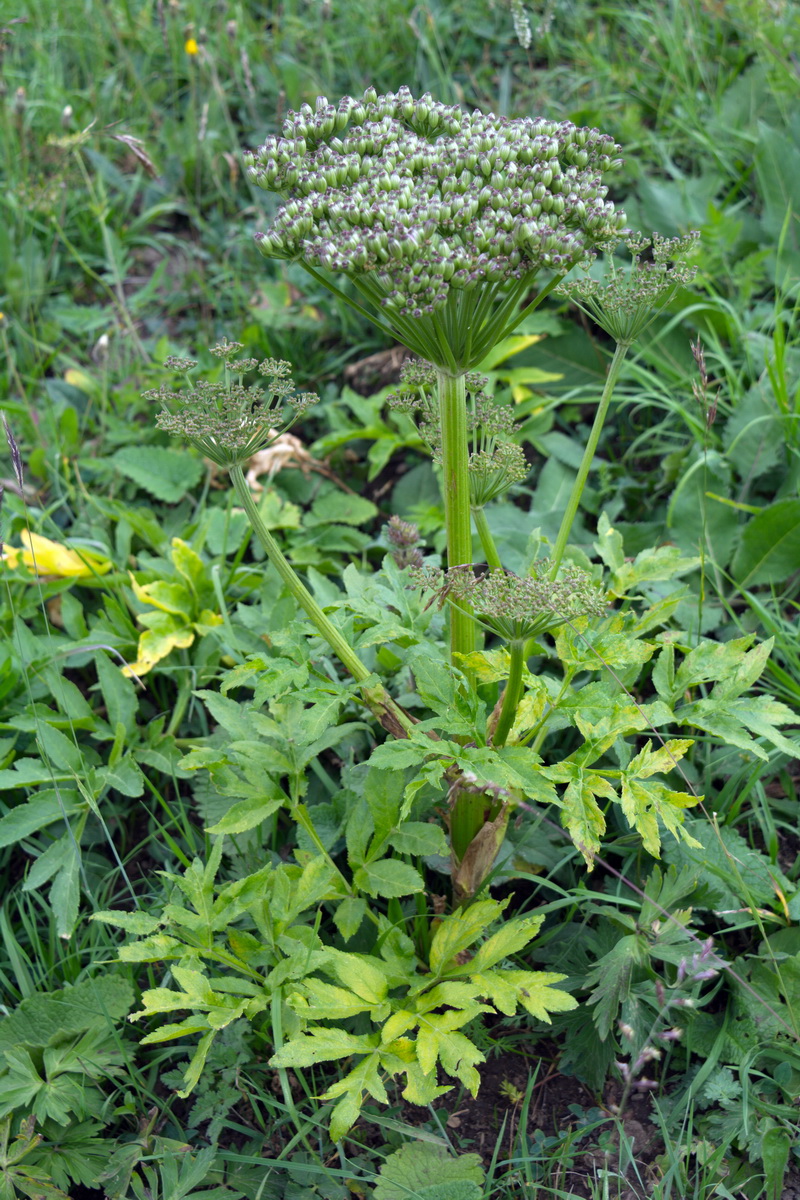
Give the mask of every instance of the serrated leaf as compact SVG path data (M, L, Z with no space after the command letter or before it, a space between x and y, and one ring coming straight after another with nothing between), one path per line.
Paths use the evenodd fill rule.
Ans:
M728 744L738 746L764 760L769 759L769 753L748 735L747 731L765 739L777 749L795 759L800 751L800 743L785 737L775 726L779 724L795 723L798 719L788 707L768 696L746 697L730 700L718 699L713 692L710 697L695 702L678 710L675 717L679 724L700 728Z
M425 1075L417 1062L408 1065L406 1069L406 1085L402 1093L403 1097L410 1103L421 1106L426 1106L433 1103L438 1097L452 1091L452 1086L438 1086L436 1074Z
M388 991L388 981L383 969L377 965L381 960L375 959L369 961L362 955L355 955L331 949L328 953L330 967L342 984L370 1004L378 1004L386 998Z
M600 847L600 840L605 830L605 818L594 797L616 800L617 796L611 784L600 775L568 761L543 770L544 774L556 782L567 781L567 786L560 800L562 823L583 856L590 870L594 864L593 855Z
M591 625L586 617L578 618L568 626L562 626L556 636L557 653L565 666L598 671L606 667L618 670L647 662L652 656L655 646L631 636L631 630L626 628L624 619L621 615L605 620L600 627Z
M372 1006L371 1002L349 990L311 977L304 980L301 993L289 998L290 1005L302 1020L342 1020L369 1010Z
M409 854L418 857L434 855L445 857L449 854L449 846L441 826L432 823L408 821L390 835L389 842L393 849L399 853Z
M342 1100L335 1107L331 1116L330 1128L331 1138L334 1142L339 1141L344 1137L358 1118L366 1093L382 1104L388 1104L389 1100L385 1087L380 1076L381 1054L376 1050L362 1058L351 1071L331 1086L324 1094L323 1099L331 1099L341 1096Z
M275 1067L307 1067L323 1062L348 1058L351 1054L369 1054L377 1047L379 1035L356 1035L350 1034L341 1029L316 1026L286 1043L269 1059L269 1065Z
M91 914L90 919L99 921L114 926L134 935L143 936L155 932L161 923L158 918L153 917L143 912L127 912L115 910L102 910Z
M587 1003L594 1006L593 1018L600 1038L604 1042L616 1021L620 1006L629 996L634 966L643 966L648 960L646 941L642 935L629 935L621 938L609 953L604 956L586 976L585 981L586 986L595 987Z
M509 901L499 903L492 900L483 900L472 904L466 908L445 916L435 932L431 944L429 965L432 975L439 976L453 959L474 944L481 935L501 914Z
M536 1019L547 1023L551 1022L550 1014L554 1012L567 1012L577 1007L577 1001L567 992L555 986L567 977L558 973L504 969L487 972L475 977L475 982L480 986L482 991L500 1011L507 1015L513 1015L520 1005Z
M752 848L736 830L726 826L712 826L706 820L688 819L684 828L702 844L699 849L689 844L671 844L665 848L665 858L671 863L690 866L698 873L699 882L695 904L720 910L734 911L748 905L769 906L774 900L778 888L783 889L787 886L779 869L761 852Z
M245 832L258 826L282 806L286 801L286 797L277 784L272 786L273 796L252 796L233 805L228 811L215 825L206 827L206 832L215 835L230 835Z
M427 1200L481 1200L484 1171L480 1157L476 1154L453 1155L448 1149L416 1141L402 1146L388 1157L381 1166L379 1179L374 1189L375 1200L413 1200L417 1195Z
M202 461L188 453L164 447L148 446L145 452L134 446L127 446L117 451L112 460L118 471L154 497L167 503L176 503L180 500L199 483L204 470Z
M485 1062L485 1056L469 1038L457 1030L483 1011L492 1011L485 1006L476 1005L469 1009L458 1011L450 1011L440 1014L421 1015L416 1043L417 1055L423 1074L432 1074L438 1061L446 1073L460 1080L473 1096L477 1094L481 1078L475 1067L477 1063Z
M119 961L130 962L148 962L167 961L182 957L186 954L186 945L175 938L165 934L155 934L133 944L122 946L119 952Z
M23 1000L0 1021L0 1052L21 1043L37 1046L46 1045L57 1033L79 1033L98 1025L106 1026L108 1021L123 1019L132 1007L134 999L133 990L128 981L117 975L106 974L57 991L37 993Z
M0 847L11 845L20 840L58 820L75 813L79 807L79 798L77 793L70 790L57 791L48 789L35 795L29 800L14 807L0 819ZM9 770L6 775L14 775Z
M344 941L347 942L353 937L360 927L367 910L367 902L362 898L347 898L338 905L333 915L334 922Z
M679 696L700 683L724 680L733 675L739 670L745 653L753 643L753 634L723 643L704 641L690 651L679 665L674 682L674 692Z
M355 887L373 897L397 898L424 891L424 882L419 872L406 863L392 859L382 859L358 868L353 875L353 882Z
M481 945L466 966L470 974L474 972L485 972L506 958L510 957L529 944L536 935L544 920L543 916L513 918L506 922Z

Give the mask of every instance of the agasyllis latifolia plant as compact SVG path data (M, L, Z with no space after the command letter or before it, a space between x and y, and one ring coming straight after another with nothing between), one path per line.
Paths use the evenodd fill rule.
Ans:
M301 109L246 162L252 179L282 199L271 228L257 239L265 255L296 262L415 353L394 403L412 413L442 475L448 565L423 560L414 528L394 518L387 529L392 552L372 579L348 566L340 599L322 606L282 554L247 487L243 467L316 399L294 393L287 364L241 358L236 343L214 348L225 367L222 381L159 389L160 427L186 438L229 475L239 502L290 595L350 678L335 680L295 635L271 633L272 653L251 657L202 698L229 741L196 746L182 765L206 770L233 806L210 832L219 836L210 860L174 877L175 897L159 916L99 914L142 938L121 952L128 961L170 961L175 987L146 991L141 1016L190 1010L190 1017L150 1032L147 1041L201 1035L185 1083L194 1086L215 1032L242 1015L264 1026L293 1111L284 1069L352 1058L356 1064L330 1087L333 1138L346 1134L367 1096L386 1102L386 1077L400 1077L407 1100L426 1104L442 1093L438 1069L476 1091L481 1053L462 1030L481 1014L526 1010L540 1020L575 1005L554 974L518 969L507 961L532 941L541 918L513 917L494 929L506 906L483 896L512 814L554 808L590 868L614 806L651 855L659 856L661 828L696 845L682 827L683 810L699 798L669 781L692 742L673 733L691 726L766 758L761 741L791 747L777 729L792 713L766 698L741 698L763 670L769 646L750 649L750 640L685 648L653 635L675 611L674 595L636 615L627 597L644 581L670 580L698 565L666 546L626 559L620 536L601 518L596 546L607 576L574 549L565 557L571 528L624 355L653 316L693 274L682 260L693 240L629 240L629 269L612 266L607 280L563 280L628 234L601 180L616 164L617 145L597 131L539 120L505 120L399 94L379 97L370 89L362 99ZM617 346L577 478L550 558L534 556L523 578L504 569L483 511L526 472L512 417L488 395L476 366L559 284L609 333ZM347 769L329 804L304 804L306 767L354 724L336 722L353 702L367 706L387 735L365 762ZM223 837L253 830L282 808L299 828L295 862L275 860L244 879L217 884ZM424 875L450 862L453 908L430 917ZM412 671L422 719L397 701ZM440 609L449 616L449 655L436 640ZM473 524L488 566L479 572L471 561ZM227 693L252 687L253 702L237 703ZM195 363L173 359L169 367L190 377ZM359 300L335 282L344 274Z

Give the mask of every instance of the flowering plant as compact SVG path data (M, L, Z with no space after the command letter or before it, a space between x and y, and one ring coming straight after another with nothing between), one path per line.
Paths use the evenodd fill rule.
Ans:
M223 383L159 390L161 428L186 437L230 475L237 497L287 591L352 678L344 683L315 668L295 635L290 652L251 656L224 679L222 693L199 693L231 743L192 747L182 766L209 771L219 792L235 801L210 832L221 837L249 832L283 806L302 833L294 864L280 860L221 888L214 882L223 844L174 881L196 912L169 905L160 918L99 914L144 938L123 952L132 961L171 960L178 988L147 991L141 1016L190 1009L194 1017L150 1032L149 1041L203 1033L185 1083L196 1082L214 1035L233 1019L270 1012L278 1071L356 1056L354 1068L331 1087L333 1137L344 1137L368 1096L386 1102L385 1077L403 1078L405 1099L427 1104L441 1094L437 1070L476 1091L481 1053L463 1029L483 1013L526 1010L542 1021L573 1006L559 975L510 969L504 961L530 944L541 918L512 918L493 933L504 905L478 895L489 885L515 813L552 805L590 869L610 819L622 819L654 857L660 856L662 827L689 846L698 846L682 817L701 797L669 780L693 742L669 733L676 726L698 727L760 753L751 733L785 747L777 728L789 711L740 699L764 667L765 651L742 642L682 649L648 636L672 612L667 598L636 617L628 605L639 584L673 579L698 564L666 546L627 560L619 533L602 516L595 548L611 579L579 552L565 558L571 529L616 380L631 342L693 274L681 261L691 242L629 241L633 261L626 276L613 267L605 287L588 278L567 285L570 294L618 343L586 449L551 555L532 554L522 577L504 568L484 514L484 505L507 492L527 472L513 416L490 396L476 366L569 272L615 246L625 224L601 180L617 163L614 141L597 131L540 120L505 120L398 93L380 97L370 88L361 99L303 108L246 160L252 179L282 199L270 229L256 240L266 256L293 261L420 356L405 368L394 404L412 415L442 475L447 542L447 567L424 557L414 525L392 517L385 533L390 550L375 580L347 567L342 598L321 604L283 554L251 497L244 471L249 456L273 442L315 398L295 395L287 364L239 358L235 342L214 349L226 366ZM391 735L351 768L319 827L305 796L304 767L334 743L337 714L360 699ZM424 873L448 865L454 911L428 914ZM329 904L339 939L359 946L352 954L325 940L309 914ZM435 635L434 602L449 618L449 655L442 652ZM631 691L651 659L647 701ZM229 688L253 687L253 703L230 700ZM473 562L473 523L487 567ZM195 364L183 359L169 365L188 376ZM546 740L568 729L568 746ZM660 743L635 744L650 729ZM420 720L399 701L425 709ZM245 384L256 371L268 386Z

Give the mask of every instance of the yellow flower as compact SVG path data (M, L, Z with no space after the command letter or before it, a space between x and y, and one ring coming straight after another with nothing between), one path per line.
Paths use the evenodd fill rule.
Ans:
M111 561L103 556L85 549L75 550L37 534L23 530L20 536L25 548L7 547L0 558L15 570L21 563L41 576L61 578L86 579L105 574L113 567Z
M190 37L186 40L184 48L187 55L192 56L197 56L199 48L195 37Z

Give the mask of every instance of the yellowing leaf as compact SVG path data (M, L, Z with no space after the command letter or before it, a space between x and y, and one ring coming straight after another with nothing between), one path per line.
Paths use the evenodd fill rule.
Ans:
M362 955L357 955L331 950L331 966L341 983L369 1004L377 1004L384 1000L388 993L388 981L385 974Z
M644 782L624 776L622 783L622 809L631 826L642 836L644 848L656 858L660 857L660 836L657 817L677 839L697 848L700 844L682 828L683 816L681 810L696 804L703 798L691 794L673 791L658 781Z
M40 535L23 530L20 536L25 548L7 547L0 560L7 562L13 568L17 568L21 563L39 575L60 578L87 579L106 574L113 566L108 558L85 549L72 549Z
M125 676L136 675L140 676L150 671L156 663L162 660L175 648L188 648L195 640L195 633L191 626L174 624L160 628L151 628L140 636L137 661L121 669ZM176 620L163 613L165 624Z
M191 611L193 607L191 594L182 583L159 580L142 586L138 583L132 573L129 572L133 593L140 602L154 607L165 613L183 616L188 623L190 619Z
M496 366L542 340L545 335L541 334L528 335L520 334L505 338L495 345L479 365L478 370L483 371L493 370Z
M458 955L470 947L493 921L499 917L508 902L501 903L491 900L482 900L443 918L432 939L430 955L430 968L433 975L440 975L444 973L444 968Z
M79 369L69 368L64 375L65 382L88 395L93 395L99 391L99 386L97 381L93 379L87 374Z
M566 976L557 973L514 970L496 970L477 977L474 981L481 986L482 990L503 1013L512 1016L518 1005L524 1008L537 1019L550 1023L550 1013L570 1011L577 1007L577 1002L567 991L551 986L564 980ZM513 994L514 1006L508 1007Z

